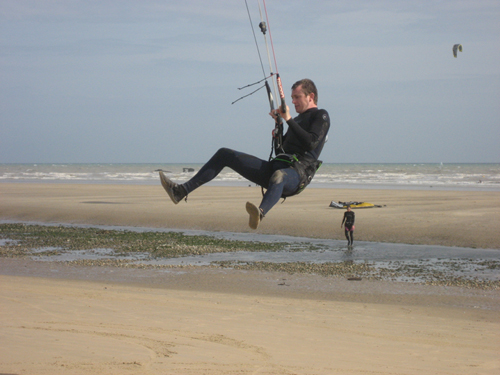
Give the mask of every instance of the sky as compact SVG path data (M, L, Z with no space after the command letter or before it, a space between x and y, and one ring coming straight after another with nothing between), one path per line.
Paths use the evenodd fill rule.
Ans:
M258 28L260 14L257 0L247 0L251 23L244 0L0 0L0 163L203 163L219 148L228 147L267 159L271 150L271 132L275 125L269 114L269 103L264 89L232 105L236 99L251 92L253 88L237 90L264 77L252 29L255 33L266 74L270 72L264 39ZM500 163L500 0L338 0L267 0L265 4L277 66L289 104L292 84L302 78L311 78L318 86L318 107L328 110L331 120L329 139L320 158L327 163ZM455 59L451 47L458 42L464 46Z

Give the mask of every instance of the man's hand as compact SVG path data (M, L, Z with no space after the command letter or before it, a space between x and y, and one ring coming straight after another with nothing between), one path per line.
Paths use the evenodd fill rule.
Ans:
M271 117L272 117L276 120L278 115L283 119L286 121L290 120L292 118L289 111L289 107L287 105L286 107L286 113L282 112L281 107L280 107L277 109L270 112Z

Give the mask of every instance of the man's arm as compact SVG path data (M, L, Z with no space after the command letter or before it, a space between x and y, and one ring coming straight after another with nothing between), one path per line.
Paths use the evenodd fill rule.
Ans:
M313 114L313 118L309 128L309 131L305 130L292 118L287 121L290 130L294 132L308 152L315 149L325 138L328 132L330 126L330 122L328 114L326 110L320 109Z

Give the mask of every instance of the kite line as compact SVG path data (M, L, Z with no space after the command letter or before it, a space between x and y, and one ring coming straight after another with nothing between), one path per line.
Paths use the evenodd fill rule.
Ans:
M260 17L260 22L258 25L264 37L269 68L269 74L266 74L262 57L254 28L252 19L247 0L245 0L246 7L258 55L264 78L258 81L239 88L241 90L265 82L263 85L248 94L241 97L232 103L233 104L242 99L251 95L265 87L267 93L271 111L275 110L274 98L277 92L281 100L281 111L286 113L286 108L285 97L280 76L278 70L276 57L270 28L265 0L262 0L265 16L265 22L263 15L260 0L257 0ZM273 152L283 152L282 146L283 132L283 121L280 116L276 116L275 127L273 131L273 143L270 158L271 160ZM274 91L274 97L268 80L271 79ZM271 60L271 53L274 61L274 70ZM269 43L268 42L267 31L269 35ZM272 46L270 51L269 44Z

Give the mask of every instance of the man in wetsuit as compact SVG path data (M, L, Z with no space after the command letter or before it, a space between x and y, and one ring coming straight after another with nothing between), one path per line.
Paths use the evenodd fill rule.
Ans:
M285 113L280 109L272 111L270 115L276 119L278 115L287 122L288 129L283 138L281 150L275 150L276 157L270 161L263 160L251 155L226 148L219 149L207 163L188 181L182 184L177 184L169 180L160 170L160 178L163 186L172 200L176 204L197 188L215 178L224 167L229 167L250 181L267 189L264 195L259 207L247 201L246 208L249 215L249 224L252 229L257 229L262 219L281 198L297 194L303 190L311 180L321 163L318 159L326 141L330 125L330 120L327 111L317 107L318 93L315 85L310 79L303 79L295 83L292 87L292 101L298 114L294 119L291 116L287 105Z
M341 225L341 229L344 224L346 238L348 241L348 246L352 246L353 242L353 232L355 228L354 224L355 220L355 213L351 211L351 208L348 204L347 209L347 210L344 214L343 219Z

